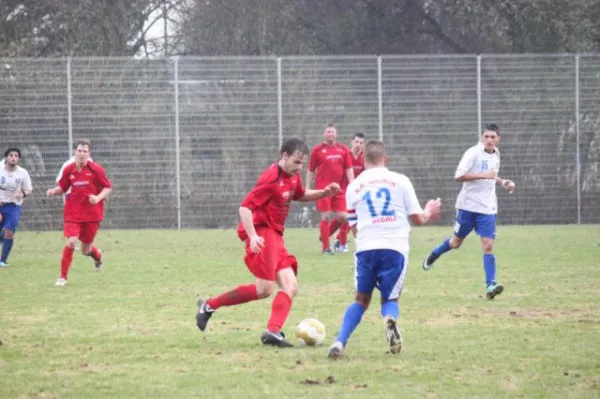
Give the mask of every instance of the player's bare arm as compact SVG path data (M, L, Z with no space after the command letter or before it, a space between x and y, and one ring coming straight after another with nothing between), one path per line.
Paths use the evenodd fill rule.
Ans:
M436 200L429 200L426 204L423 213L415 214L409 216L413 224L418 225L423 225L431 221L438 220L440 216L441 204L441 199L437 198Z
M501 185L504 188L510 193L513 193L516 187L515 183L512 180L506 179L501 178L497 176L496 179L496 183Z
M349 167L351 168L346 169L346 171L345 171L348 182L350 183L354 180L355 176L354 175L354 171L353 167Z
M332 196L336 194L341 191L339 184L335 183L331 183L323 189L317 190L306 189L304 195L297 201L302 202L312 202L322 198L328 197Z
M95 195L90 195L89 198L90 203L94 205L97 204L103 200L112 192L112 188L103 188L99 194Z
M14 196L17 201L20 201L27 197L31 194L33 190L29 189L22 189L22 190L17 192Z
M306 181L306 190L309 191L313 181L314 177L314 171L307 170Z
M244 229L250 240L250 247L253 252L258 253L264 248L264 239L256 233L253 221L253 215L252 210L246 207L240 207L239 212L240 218L243 225Z
M465 173L464 175L456 177L455 180L458 182L462 182L478 180L491 179L497 179L497 173L494 169L490 169L489 171L478 173Z
M57 186L57 187L50 189L47 192L47 196L53 196L60 195L64 194L64 192L60 186Z

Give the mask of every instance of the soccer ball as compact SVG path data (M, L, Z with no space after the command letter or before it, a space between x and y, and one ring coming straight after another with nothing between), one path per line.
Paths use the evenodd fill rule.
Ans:
M324 342L326 335L326 330L324 325L318 320L314 318L309 318L304 320L299 323L296 329L296 333L297 341L301 344L308 346L313 346L320 345Z

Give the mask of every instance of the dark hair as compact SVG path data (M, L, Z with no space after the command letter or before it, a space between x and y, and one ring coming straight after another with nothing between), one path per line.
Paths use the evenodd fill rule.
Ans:
M78 139L74 144L74 148L72 149L77 149L77 147L81 145L83 146L87 146L90 151L91 151L92 148L91 141L87 139Z
M357 132L354 136L353 138L358 138L365 139L365 137L364 133L360 132Z
M18 155L20 159L21 157L21 152L19 148L13 147L9 147L4 153L4 157L6 157L12 152L16 152Z
M281 148L280 153L282 155L286 153L291 156L293 154L298 151L303 154L308 154L308 148L304 141L300 139L296 138L292 138L284 141Z
M329 128L335 128L335 124L333 123L327 123L325 127L326 129Z
M381 162L384 158L386 154L384 142L377 140L370 140L365 146L364 154L365 162L369 162L371 164L377 164Z
M485 125L484 131L492 131L496 132L497 135L500 135L500 131L499 127L495 124L489 124Z

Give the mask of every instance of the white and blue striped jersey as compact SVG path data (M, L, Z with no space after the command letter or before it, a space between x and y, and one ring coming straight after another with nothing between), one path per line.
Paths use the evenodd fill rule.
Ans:
M356 225L357 230L356 241L356 252L377 249L389 249L398 251L407 257L409 250L409 238L411 227L409 220L410 215L423 213L414 189L410 179L404 175L389 170L385 167L376 167L365 170L346 188L346 198L350 225Z

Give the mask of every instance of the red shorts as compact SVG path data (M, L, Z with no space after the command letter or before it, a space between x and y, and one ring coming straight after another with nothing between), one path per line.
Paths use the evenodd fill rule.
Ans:
M245 239L246 253L244 260L250 272L257 278L275 282L277 272L286 268L291 267L296 275L297 273L297 260L293 255L289 254L283 242L283 238L280 234L268 227L258 227L256 230L257 234L263 238L265 245L259 253L253 253L250 248L250 239Z
M347 211L345 195L345 192L341 192L332 197L328 197L320 199L316 201L316 207L318 212L330 212L332 211L338 213L345 212Z
M64 222L64 236L68 238L69 237L78 237L80 241L84 244L92 244L100 226L100 222L86 222L82 223Z

